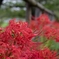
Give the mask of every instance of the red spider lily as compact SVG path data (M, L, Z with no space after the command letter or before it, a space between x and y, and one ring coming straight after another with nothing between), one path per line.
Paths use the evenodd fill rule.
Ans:
M45 14L42 14L37 18L35 20L31 20L30 25L31 28L35 30L34 32L38 34L39 36L43 36L43 35L49 39L52 39L58 42L59 42L59 35L58 37L59 33L58 34L59 30L58 32L59 28L59 23L56 21L52 21L54 22L50 21L50 20L47 14L43 13Z
M24 55L22 53L23 58L26 59L24 58L29 59L58 59L57 53L53 51L49 50L51 49L46 48L38 51L34 50L31 51L27 50L28 51L24 52L23 51Z
M58 59L58 56L55 56L58 54L56 52L49 50L51 49L46 48L44 49L39 51L39 54L42 59Z
M37 20L39 27L41 27L45 25L52 23L51 22L47 14L41 14L37 19Z
M15 20L11 20L9 23L9 24L6 28L2 29L0 29L0 59L58 59L57 52L53 51L52 51L48 48L41 49L39 45L43 44L39 42L33 42L32 39L33 38L39 33L42 34L41 37L43 35L49 39L50 37L59 42L59 38L58 40L59 36L58 37L59 33L59 29L56 29L53 25L49 25L51 24L51 20L50 22L48 16L47 17L44 13L41 17L40 15L40 19L39 17L36 21L38 21L37 24L34 20L32 24L35 26L33 26L34 28L37 32L37 34L34 34L32 29L28 27L30 26L25 22L15 22ZM42 28L39 26L42 25ZM37 49L38 48L40 49Z
M47 14L41 14L39 17L34 20L31 20L30 24L32 29L32 25L34 29L35 28L39 27L39 28L43 26L51 23L51 22Z
M19 57L21 53L20 49L13 45L11 47L10 45L3 42L0 42L0 59L7 59L8 58L13 59L17 59L15 58L19 59Z
M25 22L16 22L14 20L10 21L10 22L9 26L6 27L4 31L4 32L1 33L0 36L1 34L0 39L1 41L9 44L9 43L12 44L17 45L21 45L18 47L22 47L21 48L25 46L26 45L27 46L28 44L29 46L31 42L31 38L35 36L36 35L32 33L34 32L29 28L27 23Z
M43 28L43 32L42 30L44 36L48 38L49 40L49 38L53 39L54 38L56 33L56 29L52 27L48 26L44 26Z
M35 33L36 31L38 35L42 30L42 28L46 25L51 25L52 22L50 20L47 14L41 14L39 17L34 20L31 20L30 24L30 28L34 30Z
M54 28L59 29L59 22L55 21L54 21L52 25Z
M38 29L37 28L37 25L35 20L31 20L30 23L30 28L34 30Z

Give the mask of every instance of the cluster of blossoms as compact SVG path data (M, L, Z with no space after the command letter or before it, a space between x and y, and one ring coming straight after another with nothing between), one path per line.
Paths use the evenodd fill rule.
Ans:
M0 59L58 59L59 58L57 52L55 51L53 51L48 48L41 48L43 49L39 48L38 50L38 45L41 46L39 44L41 43L35 42L32 40L36 35L37 37L38 33L34 33L34 29L35 30L39 31L39 28L41 30L42 28L44 36L50 37L51 34L53 38L53 34L54 36L55 34L54 30L55 32L57 27L58 29L58 25L55 29L54 27L57 25L56 22L54 26L50 25L49 26L45 28L46 23L47 24L50 24L51 22L47 16L45 15L42 16L42 14L37 20L38 23L34 24L32 28L31 25L32 24L36 21L34 21L34 22L30 24L30 28L29 25L25 22L16 22L15 20L11 20L9 23L9 25L5 28L0 28ZM50 29L48 30L46 32L46 29ZM56 39L57 41L57 37L56 37L55 37ZM42 27L39 26L43 25L42 26ZM42 20L43 18L43 22ZM50 32L51 31L53 32ZM57 33L56 35L57 36Z
M39 36L43 36L47 38L48 39L53 39L55 41L59 42L59 22L55 21L56 20L52 21L50 20L47 14L41 14L39 17L34 20L31 20L30 24L30 28L34 30L32 31L36 31L39 35Z

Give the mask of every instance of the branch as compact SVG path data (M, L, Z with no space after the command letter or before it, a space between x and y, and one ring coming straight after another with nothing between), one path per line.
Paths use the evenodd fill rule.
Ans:
M33 6L37 7L43 11L44 11L50 14L55 16L55 14L51 11L47 9L39 3L34 0L23 0Z

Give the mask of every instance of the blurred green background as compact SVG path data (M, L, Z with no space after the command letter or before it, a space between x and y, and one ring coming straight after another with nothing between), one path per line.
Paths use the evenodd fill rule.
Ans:
M15 18L24 20L26 12L25 14L26 10L25 5L25 2L21 0L0 0L0 26L1 26L5 27L8 23L10 19Z
M13 18L21 19L24 20L26 16L26 5L24 1L22 0L0 0L0 26L4 26L3 27L7 25L8 21ZM47 8L52 11L59 17L59 0L35 0L40 3ZM34 11L34 10L33 9L33 11Z

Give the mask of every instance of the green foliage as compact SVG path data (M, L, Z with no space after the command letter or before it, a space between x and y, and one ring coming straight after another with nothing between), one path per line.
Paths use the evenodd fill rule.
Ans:
M9 23L4 23L0 26L2 27L6 27L8 24Z
M17 11L13 10L15 11L10 11L9 14L10 17L19 17L24 18L25 16L25 11L23 10Z
M2 8L0 11L0 15L1 13L0 18L0 19L5 17L9 18L8 17L10 18L11 17L20 17L24 18L25 16L25 10L21 9L22 10L16 11L17 10L11 11L11 10L7 8L8 9L3 10Z
M41 36L40 38L40 42L43 42L42 47L44 48L45 47L49 47L50 49L58 51L59 49L59 42L55 42L54 40L50 39L49 40L45 37Z

